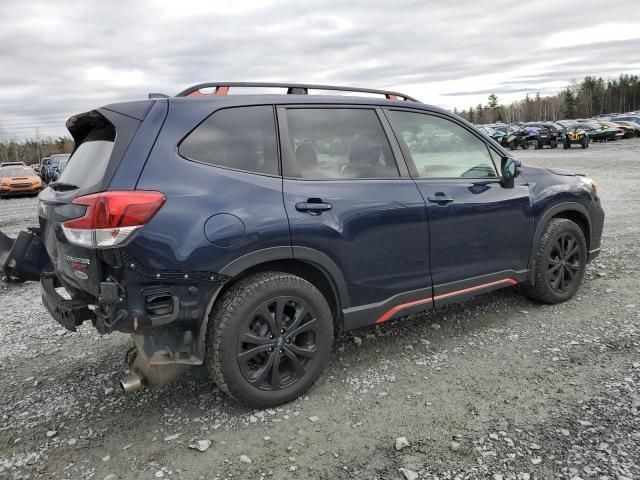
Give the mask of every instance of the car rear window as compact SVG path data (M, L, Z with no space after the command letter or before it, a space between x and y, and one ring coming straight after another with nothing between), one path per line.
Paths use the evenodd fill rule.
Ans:
M69 159L66 166L57 181L76 185L81 188L91 186L99 183L105 174L113 150L115 139L115 129L109 122L97 124L86 136Z
M204 121L183 140L179 147L179 154L187 159L216 166L268 175L279 175L276 132L273 108L269 106L249 106L224 109L216 112Z

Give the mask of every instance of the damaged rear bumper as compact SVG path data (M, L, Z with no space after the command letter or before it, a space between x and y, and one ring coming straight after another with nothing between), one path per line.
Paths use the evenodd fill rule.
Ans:
M95 320L95 314L89 307L89 302L78 299L65 299L56 289L62 286L55 273L46 273L42 275L40 282L42 295L42 300L45 307L56 321L68 330L74 332L77 326L81 325L85 320Z
M19 282L30 281L38 281L43 272L53 271L53 267L50 260L43 243L39 228L34 227L19 233L18 237L12 238L1 232L0 233L0 269L9 281Z

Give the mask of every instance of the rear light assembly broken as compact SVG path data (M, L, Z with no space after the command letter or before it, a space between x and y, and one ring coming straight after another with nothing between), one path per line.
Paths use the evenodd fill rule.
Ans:
M166 198L163 193L155 191L109 191L84 196L76 198L72 204L86 206L84 216L67 221L62 224L62 229L67 240L74 245L91 248L106 248L118 246L126 242L141 227L147 224L164 204Z

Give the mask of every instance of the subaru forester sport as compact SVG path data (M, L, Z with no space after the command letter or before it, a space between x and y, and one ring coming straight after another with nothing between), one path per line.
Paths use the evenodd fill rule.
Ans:
M125 391L167 383L192 366L205 364L218 388L240 402L261 408L293 400L311 386L328 362L334 338L341 332L440 307L500 288L521 285L528 296L545 304L566 301L577 292L588 262L599 253L604 216L594 181L567 171L523 166L494 141L457 116L395 92L316 85L236 83L208 83L194 86L171 98L152 93L149 100L114 104L71 117L66 124L76 146L66 170L38 196L39 226L20 233L16 240L0 234L0 265L10 281L40 280L43 302L55 320L71 331L87 320L101 333L119 331L131 334L136 346L129 358L130 375L121 382ZM226 94L235 87L280 88L285 94Z

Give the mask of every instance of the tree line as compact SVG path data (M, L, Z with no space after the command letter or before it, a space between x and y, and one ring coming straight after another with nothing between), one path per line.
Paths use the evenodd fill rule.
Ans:
M489 97L486 105L479 104L474 108L453 112L473 123L480 124L502 122L554 121L561 119L589 118L599 114L614 113L623 113L640 109L640 76L636 75L621 74L617 79L605 81L601 77L587 76L579 83L575 82L557 94L548 96L542 96L537 92L533 98L528 94L523 100L506 105L500 105L498 97L492 93Z
M60 153L70 153L73 149L74 141L69 137L60 137L56 139L50 138L34 140L30 139L20 142L14 140L4 141L0 141L0 162L8 162L21 161L28 165L32 165L38 163L41 158Z

